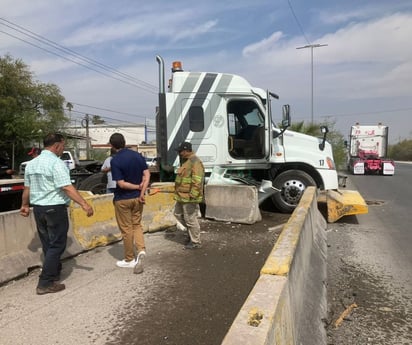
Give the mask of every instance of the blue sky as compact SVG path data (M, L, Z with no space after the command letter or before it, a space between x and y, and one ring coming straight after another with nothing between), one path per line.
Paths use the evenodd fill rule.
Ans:
M293 121L311 122L311 49L295 49L308 44L328 44L314 50L314 121L327 120L336 122L336 128L347 137L351 125L357 122L364 124L384 123L390 126L390 142L394 143L401 139L412 139L412 45L410 41L412 33L412 0L301 0L211 1L203 2L187 1L77 0L0 0L0 55L8 54L27 63L39 81L58 84L66 100L74 104L72 119L78 121L85 113L102 116L108 123L118 124L122 121L140 123L153 119L157 100L158 73L155 58L157 54L164 57L167 69L174 60L181 60L185 70L225 72L242 75L254 86L270 90L280 95L277 111L286 103L291 105ZM68 52L79 53L81 57L68 54ZM108 68L113 68L117 74L112 74ZM94 62L85 62L86 57Z

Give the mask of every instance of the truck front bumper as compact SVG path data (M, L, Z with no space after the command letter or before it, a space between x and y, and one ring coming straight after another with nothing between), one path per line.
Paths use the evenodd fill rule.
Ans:
M344 216L351 215L364 214L368 214L368 206L365 200L357 190L341 190L329 190L325 193L321 193L318 197L318 202L322 203L326 203L327 211L327 220L329 223L333 223Z

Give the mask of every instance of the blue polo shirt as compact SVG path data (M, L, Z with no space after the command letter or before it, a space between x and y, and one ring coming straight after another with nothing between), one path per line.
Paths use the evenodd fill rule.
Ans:
M126 148L124 148L117 152L111 161L111 165L112 179L115 181L123 180L133 184L141 184L143 177L143 172L148 169L146 162L140 153ZM122 189L117 186L114 192L114 201L130 199L136 198L140 196L140 190L130 190Z
M70 199L62 189L65 186L71 185L71 182L69 170L63 161L56 155L47 149L42 151L40 155L27 163L24 178L24 185L30 188L30 204L42 206L54 205L69 204Z

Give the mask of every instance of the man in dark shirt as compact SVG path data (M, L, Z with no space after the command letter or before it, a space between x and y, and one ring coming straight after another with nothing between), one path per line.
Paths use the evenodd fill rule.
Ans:
M148 186L150 179L150 174L145 159L137 152L129 149L125 147L125 139L123 135L119 133L114 133L110 138L110 143L117 152L111 162L112 179L117 183L114 193L114 204L117 223L121 231L124 245L124 259L116 262L118 267L133 267L136 274L143 272L143 263L146 253L143 231L141 223L144 201L145 192ZM137 256L135 256L134 246L136 248Z

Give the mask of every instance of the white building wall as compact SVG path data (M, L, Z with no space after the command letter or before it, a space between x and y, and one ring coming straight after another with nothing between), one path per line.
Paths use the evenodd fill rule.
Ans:
M124 135L126 141L126 145L138 146L144 141L146 140L145 129L145 125L123 126L114 126L89 126L89 135L91 139L91 145L94 146L108 145L110 136L114 133L120 133ZM69 130L71 133L83 136L86 136L86 128L70 128Z

